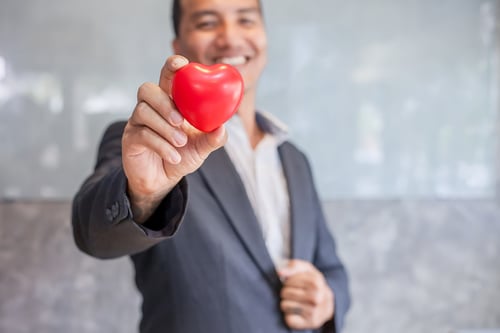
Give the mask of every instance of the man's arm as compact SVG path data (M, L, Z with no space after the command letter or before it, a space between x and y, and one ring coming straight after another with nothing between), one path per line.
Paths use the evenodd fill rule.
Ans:
M321 216L318 222L318 244L315 255L314 264L323 274L334 295L334 314L333 321L328 322L324 325L322 333L339 333L344 324L345 316L350 306L350 299L348 279L347 273L344 266L340 260L337 254L335 242L327 226L322 211Z
M321 202L315 187L311 169L309 166L309 172L313 187L313 192L317 215L316 221L317 235L317 244L313 263L323 274L334 295L334 315L333 319L325 324L322 329L322 333L339 333L344 324L345 316L350 306L351 301L350 296L348 278L347 272L343 264L338 255L335 241L330 230L328 229L326 219L323 210Z
M127 193L127 181L121 165L121 140L125 124L125 122L113 124L106 130L100 145L94 173L86 180L73 200L72 222L75 241L79 248L86 253L99 258L112 258L139 252L174 234L180 223L186 207L187 195L187 187L184 179L161 201L155 214L151 215L142 225L135 222Z
M312 263L298 259L291 259L287 266L279 270L279 274L284 283L281 293L281 308L285 316L285 320L292 329L315 329L319 328L321 333L339 333L343 325L344 319L350 303L347 274L342 264L335 253L335 246L328 230L325 227L317 237L326 238L318 240L318 246Z
M310 186L306 191L311 194L312 205L311 228L314 228L315 238L315 249L312 262L296 259L291 260L287 267L280 269L278 273L284 282L281 294L281 307L284 313L287 324L294 329L318 329L323 333L339 333L343 325L345 316L350 305L350 299L347 273L337 254L335 242L327 226L321 203L314 185L312 173L307 159L303 155L304 166L307 173L304 183Z
M228 138L223 126L210 133L200 132L188 124L177 110L171 98L171 82L175 72L187 64L188 60L181 56L170 56L161 70L159 84L145 83L138 90L136 107L126 124L111 126L104 136L99 149L98 160L94 174L88 178L75 197L73 204L73 226L76 243L84 251L96 257L107 258L139 252L173 234L177 228L186 207L186 186L184 177L198 169L211 152L222 146Z

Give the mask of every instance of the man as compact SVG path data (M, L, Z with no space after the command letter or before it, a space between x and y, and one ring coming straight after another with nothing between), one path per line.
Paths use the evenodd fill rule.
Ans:
M141 332L268 332L288 332L292 330L339 332L349 305L347 274L335 251L335 244L327 228L306 158L287 140L282 126L270 117L255 111L257 81L266 63L267 41L260 3L256 0L174 0L173 18L176 37L172 45L177 56L169 57L161 72L159 84L146 83L139 88L137 104L128 122L113 124L106 132L100 145L95 172L85 182L75 197L73 207L73 224L76 243L84 252L99 258L112 258L130 254L136 270L136 284L143 297ZM170 98L171 79L177 70L188 63L188 59L205 64L226 63L236 67L244 78L245 92L238 113L227 124L210 133L199 132L185 122Z

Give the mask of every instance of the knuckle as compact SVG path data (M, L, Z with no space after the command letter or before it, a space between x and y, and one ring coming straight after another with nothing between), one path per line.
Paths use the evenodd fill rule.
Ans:
M132 138L131 139L134 144L146 147L150 150L152 150L151 144L152 140L151 141L151 136L147 129L143 127L138 127L134 134L133 133L134 137Z
M142 141L146 140L148 137L148 132L146 128L144 127L139 127L136 132L137 137Z
M310 320L313 325L313 326L317 327L322 325L323 324L319 315L317 311L312 315Z
M301 317L307 322L312 322L313 316L313 315L309 309L307 308L306 308L302 310Z
M129 136L130 134L133 130L134 126L132 124L130 119L128 120L126 124L124 130L124 132L122 136L122 140Z
M145 91L147 91L147 85L148 84L144 83L143 84L139 86L137 93L137 100L140 101L144 99Z
M294 317L290 315L286 315L285 317L285 321L288 326L292 328L294 328L294 322L295 324Z
M140 101L144 100L146 95L147 95L148 91L152 88L153 84L150 82L145 82L139 86L137 94L137 99Z
M290 328L295 329L300 329L302 325L301 324L302 319L299 319L298 316L297 316L293 314L289 314L285 316L286 325L287 324Z
M136 105L135 112L135 118L139 119L144 119L145 115L145 114L147 111L148 107L146 103L141 101Z
M128 148L129 145L133 142L134 134L134 129L130 126L127 125L126 129L125 129L121 140L123 149L124 148Z
M149 193L151 190L150 185L151 187L151 182L146 178L141 175L134 175L133 180L134 188L138 190L141 193Z
M318 285L315 280L312 280L310 279L306 281L306 288L311 291L314 292L315 292L319 289L318 286Z
M311 296L311 300L314 306L317 306L321 304L322 300L322 294L318 291L314 291Z

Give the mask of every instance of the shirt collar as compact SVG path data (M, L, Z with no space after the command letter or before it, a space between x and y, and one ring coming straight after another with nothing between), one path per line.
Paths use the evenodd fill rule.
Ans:
M264 132L273 136L277 139L279 145L288 139L288 127L281 121L276 117L270 113L262 111L256 111L256 120L258 125Z
M256 111L256 121L260 129L265 133L275 138L278 145L279 145L286 141L289 137L288 128L285 124L276 117L269 112L261 111ZM243 125L239 116L236 113L226 124L226 128L231 132L239 132L243 131Z

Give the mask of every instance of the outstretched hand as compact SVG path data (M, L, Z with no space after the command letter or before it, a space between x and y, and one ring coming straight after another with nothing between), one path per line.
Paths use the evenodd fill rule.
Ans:
M127 178L128 194L130 198L134 219L138 222L143 222L149 217L160 202L183 177L199 168L211 152L221 147L227 139L227 135L223 126L210 133L205 133L197 130L188 123L177 110L171 96L172 79L176 71L188 64L188 60L181 56L170 56L161 70L159 84L145 83L139 87L137 98L137 104L125 128L122 140L122 159L124 171Z

